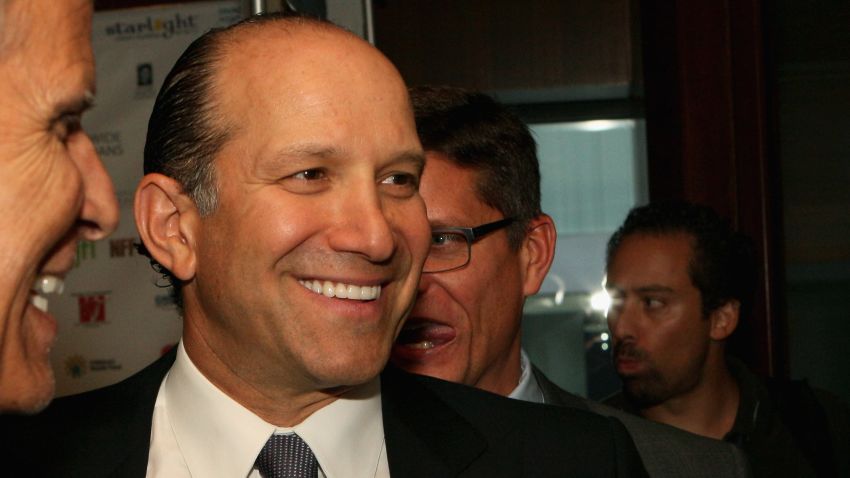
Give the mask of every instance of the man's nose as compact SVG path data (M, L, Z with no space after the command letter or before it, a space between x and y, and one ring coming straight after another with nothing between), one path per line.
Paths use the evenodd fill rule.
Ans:
M374 184L369 187L363 187L349 191L337 215L338 220L329 233L330 245L334 250L359 254L376 263L385 261L391 258L395 251L396 245L392 223L394 219L391 212L384 207Z
M116 229L119 219L119 210L113 184L100 159L90 138L85 134L80 134L69 147L72 158L80 171L83 184L84 201L78 221L82 237L92 241L106 237Z

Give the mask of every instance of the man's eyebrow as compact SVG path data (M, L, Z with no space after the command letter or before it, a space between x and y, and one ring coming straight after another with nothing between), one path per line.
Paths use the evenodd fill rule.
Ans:
M95 96L92 89L88 89L83 94L57 104L56 109L56 115L58 116L69 113L80 114L94 106L95 102Z
M635 293L641 294L650 293L671 293L675 292L673 289L667 286L651 284L630 289L614 284L608 283L605 287L606 291L622 294L630 290Z
M656 285L651 285L643 286L633 289L638 293L672 293L675 291L671 287L660 285Z
M396 154L388 164L403 163L410 163L416 168L418 173L421 174L425 165L425 156L423 152L412 150L410 151L406 151Z

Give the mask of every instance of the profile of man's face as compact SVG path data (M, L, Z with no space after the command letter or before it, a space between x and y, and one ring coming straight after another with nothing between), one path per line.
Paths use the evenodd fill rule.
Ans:
M0 283L0 410L36 411L52 398L54 384L48 353L56 333L56 320L47 312L50 293L57 292L65 275L73 265L77 241L81 239L95 240L112 231L117 224L118 212L112 184L103 167L90 140L80 127L80 117L94 95L94 67L91 46L91 2L86 0L7 0L0 8L4 8L4 22L0 32L4 51L0 52L0 164L0 230L4 231L0 243L0 257L5 274Z
M652 235L636 233L625 237L611 259L607 272L607 287L613 301L608 316L608 324L612 334L615 368L623 383L624 394L641 408L650 407L692 390L701 380L710 342L711 321L703 317L700 291L693 285L689 272L692 253L692 237L684 233Z
M423 274L415 306L393 350L393 363L411 372L432 376L481 388L506 395L516 386L519 372L519 326L526 287L520 253L511 249L506 230L500 230L484 237L473 244L470 262L464 267L453 271ZM477 171L457 166L443 154L429 151L427 165L422 179L421 192L427 206L429 221L432 227L473 227L503 219L503 214L480 200L476 192Z
M376 376L388 360L390 347L413 300L429 241L429 229L418 185L424 160L403 82L389 62L368 44L340 32L306 28L284 30L275 25L266 25L231 42L218 66L214 82L216 118L231 128L229 137L214 160L219 202L215 212L192 223L194 270L183 290L189 334L184 336L189 353L202 340L240 379L261 387L296 390L325 388L359 384Z

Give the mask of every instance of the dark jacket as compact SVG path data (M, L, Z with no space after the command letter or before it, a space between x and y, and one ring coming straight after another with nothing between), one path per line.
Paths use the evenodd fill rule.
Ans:
M624 424L633 439L650 476L661 478L691 477L696 478L713 478L718 477L741 478L749 476L748 463L742 452L733 445L703 437L665 425L647 420L617 409L584 398L565 391L552 382L539 370L535 367L533 373L542 392L545 403L554 405L572 407L616 418Z
M632 441L619 421L580 411L521 402L444 381L417 376L391 369L384 372L381 377L383 417L389 467L393 477L545 477L549 476L606 477L647 477ZM33 417L5 417L0 423L5 437L4 452L15 451L4 459L4 467L24 466L34 471L26 476L75 477L144 477L147 465L153 409L159 387L175 356L172 352L137 374L113 386L57 400L43 413Z

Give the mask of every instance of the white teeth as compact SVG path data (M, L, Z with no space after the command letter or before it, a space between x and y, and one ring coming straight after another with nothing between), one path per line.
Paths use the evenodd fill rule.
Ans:
M51 293L62 294L64 287L64 280L59 277L51 275L43 275L37 277L33 286L34 291L41 294L47 294Z
M48 294L62 294L64 290L64 280L57 276L45 274L37 277L32 288L33 293L30 297L30 303L38 309L44 312L48 312L48 299L43 295Z
M435 344L431 341L426 341L428 340L420 342L407 344L408 347L412 348L421 349L425 350L434 348Z
M43 312L48 312L48 300L44 296L38 295L31 295L30 298L30 303L35 307Z
M359 286L350 284L338 283L334 283L329 281L309 280L298 280L301 285L317 294L323 295L329 298L336 298L366 301L367 300L374 300L380 297L381 285L371 286Z

